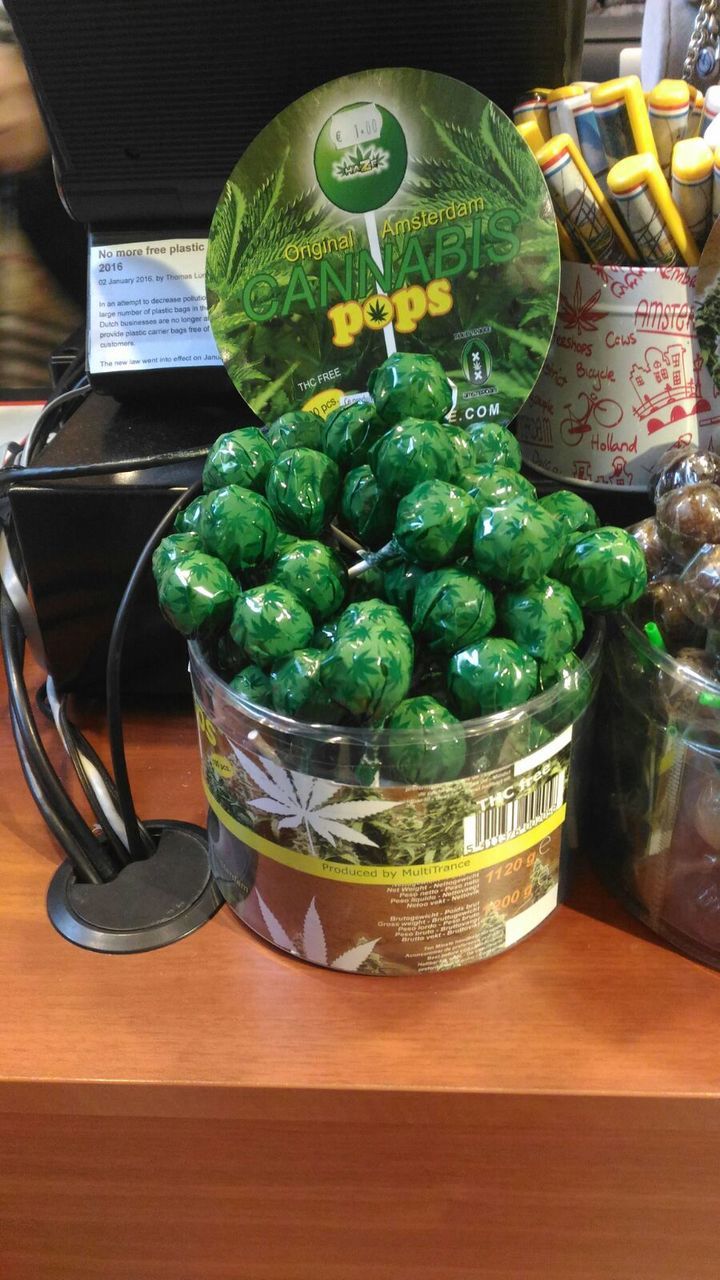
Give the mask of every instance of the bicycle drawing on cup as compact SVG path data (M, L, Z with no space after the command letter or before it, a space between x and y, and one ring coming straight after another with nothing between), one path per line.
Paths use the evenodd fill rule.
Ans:
M598 427L610 430L619 424L623 416L623 410L617 402L607 397L599 397L595 394L582 391L579 398L585 401L584 410L578 415L570 402L564 406L568 411L568 416L562 419L560 423L561 438L568 447L575 447L588 432Z

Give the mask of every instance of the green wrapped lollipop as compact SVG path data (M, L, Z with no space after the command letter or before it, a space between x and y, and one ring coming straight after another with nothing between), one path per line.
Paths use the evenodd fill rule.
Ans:
M250 664L241 669L229 682L230 689L252 703L265 707L273 707L271 677L256 664Z
M555 570L556 574L570 589L580 607L592 612L601 612L621 608L639 599L647 588L647 569L642 549L632 536L624 530L609 526L570 535L566 550Z
M273 513L264 497L238 485L228 485L209 493L202 519L201 536L205 548L224 562L234 572L240 572L270 560L273 554L278 532Z
M369 465L365 464L350 471L344 481L340 507L343 524L359 541L363 546L373 549L382 546L391 535L394 517L394 509L386 494L381 490Z
M458 457L451 438L444 427L432 422L410 417L398 423L381 437L371 450L370 463L379 485L391 498L397 499L408 493L420 482L437 478L447 481L453 481L458 474Z
M448 672L448 687L463 719L499 712L523 704L536 693L538 678L538 667L534 659L511 640L490 637L455 654L450 660Z
M389 603L395 606L408 622L412 617L414 598L416 589L425 576L426 571L419 566L402 559L384 569L383 580L384 594Z
M266 483L266 497L277 519L286 531L305 537L315 538L324 530L334 516L338 503L340 483L340 473L335 462L321 453L306 447L299 447L281 453L271 468Z
M307 645L313 633L313 622L308 612L292 593L276 583L267 583L240 594L235 603L230 628L231 637L252 661L263 667Z
M536 659L545 663L556 661L576 647L585 631L582 613L568 587L549 577L543 577L518 590L507 592L498 605L498 619L501 629L513 640Z
M192 532L171 534L162 539L154 551L152 558L152 571L156 584L158 584L167 568L188 553L202 550L202 546L199 536Z
M318 451L322 450L322 420L313 413L301 410L287 412L266 427L266 437L269 444L276 454L295 448L307 448Z
M359 401L341 407L331 414L322 427L322 449L344 471L359 467L368 462L370 448L387 430L387 426L380 420L372 403Z
M276 560L271 571L270 580L283 586L293 593L303 604L316 622L322 622L343 606L347 590L347 574L342 562L334 551L321 542L309 540L298 540L287 552Z
M412 625L413 634L424 644L431 653L449 655L482 639L492 630L495 622L495 609L492 594L473 574L452 568L445 568L426 573L415 591Z
M374 722L383 721L407 695L411 684L413 665L413 644L409 630L402 624L404 631L390 627L384 628L376 623L362 624L358 622L354 627L340 630L337 641L323 656L320 666L320 679L332 699L358 719Z
M539 503L523 497L519 497L502 505L482 509L479 514L473 540L473 557L478 573L484 578L492 578L509 586L521 586L542 577L557 559L564 540L562 527L554 516L545 510Z
M158 592L160 606L168 621L184 636L206 635L220 630L227 624L239 591L238 585L225 565L219 559L201 552L191 552L174 562L167 568L160 581Z
M467 553L471 545L474 525L479 513L475 504L465 492L441 480L431 480L419 484L398 503L393 539L408 560L424 567L436 567L450 562Z
M195 533L200 535L202 521L208 500L208 494L202 494L196 498L186 507L179 512L174 521L174 531L184 533Z
M540 499L541 505L558 519L568 534L575 532L585 532L599 526L599 519L592 505L573 492L565 490L558 490Z
M473 424L468 431L473 444L475 463L493 463L518 471L523 465L519 442L505 426L485 421Z
M404 783L412 785L427 785L458 778L465 762L466 748L463 726L449 711L430 696L418 696L404 700L399 704L386 722L386 729L393 735L414 734L414 740L403 740L402 736L390 739L387 755L389 769Z
M355 602L347 606L338 619L338 638L351 633L357 626L371 628L375 630L381 638L390 633L399 636L408 646L412 656L413 646L411 634L406 623L398 609L380 598L371 598Z
M480 463L466 469L456 483L471 496L479 507L500 505L518 496L523 496L535 501L537 498L536 490L529 480L518 472L507 467L488 463Z
M362 601L378 598L382 598L384 585L383 573L379 566L375 565L369 567L362 573L351 578L351 598L353 602Z
M263 433L255 428L245 428L226 433L216 440L209 451L203 471L203 487L206 493L232 484L263 492L267 474L274 460L275 454Z
M467 430L453 424L443 424L447 434L453 445L458 466L458 476L474 466L475 453L472 440Z
M427 355L410 353L393 353L369 375L368 388L379 416L386 425L390 426L410 416L438 422L448 413L452 404L452 387L442 367L435 358Z
M319 650L307 648L298 650L273 666L270 675L272 691L272 704L278 713L307 723L338 724L345 718L343 709L336 704L319 680L320 663L325 655Z

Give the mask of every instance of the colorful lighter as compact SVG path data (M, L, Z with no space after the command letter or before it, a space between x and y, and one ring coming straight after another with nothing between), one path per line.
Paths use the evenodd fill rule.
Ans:
M513 107L513 120L516 125L532 121L536 123L545 141L549 140L551 135L546 98L539 90L533 90Z
M683 262L689 265L697 265L699 258L697 246L686 224L673 203L669 187L655 156L647 154L626 157L611 168L608 174L608 188L622 210L623 219L631 234L642 262L649 266L668 266Z
M637 76L627 76L604 82L591 90L591 101L594 108L608 163L612 165L630 154L647 152L657 157L656 146L640 81Z
M675 146L672 157L672 199L701 251L712 226L713 162L714 158L712 149L702 137L680 140Z
M670 178L672 150L675 142L686 137L688 128L690 105L690 88L684 80L662 79L647 95L648 116L656 145L659 162L666 178Z
M581 243L591 261L620 264L627 260L637 261L637 254L605 196L584 160L577 145L568 134L559 134L546 143L536 157L546 179L557 215L573 241Z
M543 135L535 119L529 119L516 124L516 128L531 149L535 156L547 139Z
M581 89L578 83L567 87L559 98L549 100L548 107L551 126L553 133L566 132L577 141L580 150L591 172L602 182L608 164L601 138L597 120L589 91Z
M699 127L699 136L704 137L709 127L716 118L720 109L720 85L711 85L706 92L704 98Z

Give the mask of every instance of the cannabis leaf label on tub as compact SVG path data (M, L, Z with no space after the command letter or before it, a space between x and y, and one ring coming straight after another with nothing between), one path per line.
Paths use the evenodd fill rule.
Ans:
M259 797L249 800L249 807L259 812L278 818L277 829L292 829L304 825L308 837L309 851L317 856L313 832L333 846L340 840L376 848L377 844L354 827L348 825L348 820L370 817L395 807L398 802L373 799L330 804L331 798L344 789L342 785L283 768L264 757L262 766L233 745L233 751L240 765L263 792Z
M324 929L313 897L306 913L301 936L293 940L259 893L255 890L259 909L270 940L278 947L313 963L347 972L357 972L370 956L380 939L364 940L339 955L333 961L329 960Z

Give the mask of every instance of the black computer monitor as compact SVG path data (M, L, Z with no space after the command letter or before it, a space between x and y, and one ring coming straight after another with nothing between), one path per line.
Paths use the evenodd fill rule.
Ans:
M224 181L250 140L286 105L315 86L346 73L379 66L414 66L442 72L472 84L508 111L522 91L535 84L554 86L578 75L586 0L338 0L89 0L6 0L48 127L60 189L71 216L93 226L186 222L201 227L208 224Z

